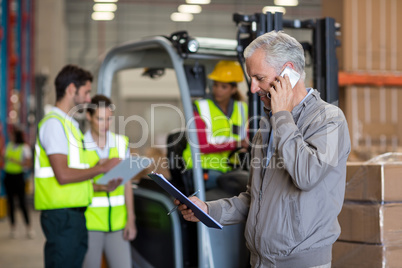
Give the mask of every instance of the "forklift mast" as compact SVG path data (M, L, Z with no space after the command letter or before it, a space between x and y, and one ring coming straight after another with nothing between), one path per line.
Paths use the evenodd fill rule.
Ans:
M243 15L236 12L233 16L233 20L237 25L238 29L237 36L237 50L239 62L244 66L244 60L243 53L248 44L257 37L274 30L279 32L285 28L300 29L312 29L312 39L311 43L305 42L301 42L305 52L309 54L312 60L313 70L313 87L319 91L322 99L333 104L338 105L339 94L338 81L338 61L336 57L336 47L340 45L340 41L336 39L336 33L339 29L333 18L328 17L321 19L311 19L303 21L299 20L283 20L283 13L256 13L253 15ZM263 106L257 94L252 94L249 89L248 98L249 96L249 119L250 139L252 139L258 129L259 118L264 114L263 110ZM244 71L246 82L250 89L250 82Z
M335 37L336 27L333 19L327 18L321 20L293 21L283 20L280 13L267 13L248 16L234 14L233 20L238 24L237 40L209 38L193 38L184 31L176 32L169 36L158 36L148 37L138 41L128 42L112 48L105 57L99 69L98 82L98 93L111 96L114 76L120 71L134 69L145 70L150 77L158 77L167 69L173 70L177 81L187 135L185 145L190 144L193 163L200 163L200 153L197 133L191 130L196 129L193 114L192 98L205 96L206 76L220 60L238 60L244 68L243 50L255 38L272 30L280 31L284 28L307 28L313 31L312 44L302 43L305 53L309 53L314 65L314 87L321 91L322 99L335 104L338 96L337 60L335 54L337 43ZM173 199L162 190L155 187L152 180L143 180L134 190L138 236L132 243L133 257L138 267L173 267L177 268L198 267L233 267L244 268L249 267L249 257L244 236L244 222L228 226L221 230L210 229L201 223L186 222L178 213L166 215L174 206ZM176 176L191 183L192 190L200 190L198 197L202 200L207 200L207 192L204 185L203 170L201 165L194 165L188 177ZM263 114L262 105L258 95L249 93L249 102L250 139L258 128L259 117ZM211 200L224 197L224 191L220 188L207 191ZM167 142L170 146L179 140L175 139ZM131 90L141 90L141 87L133 86ZM226 193L225 197L234 196ZM215 190L214 196L209 195Z

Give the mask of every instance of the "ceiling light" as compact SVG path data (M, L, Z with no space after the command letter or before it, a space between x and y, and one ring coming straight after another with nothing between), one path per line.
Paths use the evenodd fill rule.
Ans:
M93 12L91 17L92 17L93 20L105 20L105 21L109 20L113 20L115 15L114 14L113 12Z
M286 13L286 9L284 7L274 6L265 6L262 10L262 11L264 14L268 12L274 13L276 12L280 12L284 14Z
M274 0L274 4L278 6L297 6L298 4L298 0Z
M93 9L96 12L113 12L117 10L117 5L115 4L109 4L111 3L106 4L102 3L103 4L94 4Z
M199 5L181 5L178 7L178 11L181 13L192 13L196 14L201 12L202 11L202 7Z
M209 0L186 0L186 3L189 4L210 4L211 1Z
M94 0L94 2L102 2L111 3L119 1L117 0Z
M183 13L176 12L172 13L170 17L172 21L183 22L188 22L193 20L193 15L188 13Z

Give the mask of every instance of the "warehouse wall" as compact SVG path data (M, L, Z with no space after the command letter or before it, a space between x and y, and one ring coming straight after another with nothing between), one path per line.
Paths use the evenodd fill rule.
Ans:
M96 73L100 63L108 49L125 42L136 41L148 36L157 35L164 35L169 36L173 31L186 30L193 36L235 39L237 30L236 25L232 19L233 13L240 12L244 14L253 14L261 11L262 7L261 1L240 1L236 6L225 1L214 1L209 5L203 5L203 13L195 15L194 21L189 23L177 23L170 21L169 15L177 9L178 1L159 1L154 2L142 1L123 1L119 4L115 19L109 22L97 22L86 19L90 16L92 5L89 1L72 1L66 2L66 13L72 15L67 17L69 50L68 55L69 61L78 63L92 70ZM115 77L113 91L113 99L121 109L116 110L116 114L121 114L127 117L133 115L148 119L152 111L151 104L171 104L181 110L182 106L179 97L179 92L175 75L167 72L158 85L147 87L148 84L142 81L148 79L143 77L138 72L130 75L121 74ZM180 120L180 115L169 110L155 111L160 124L155 124L157 127L151 135L155 136L155 142L159 144L166 142L166 136L175 129L184 127ZM286 18L291 19L296 18L303 19L319 17L321 11L320 6L309 5L309 7L289 9ZM126 133L134 142L140 141L144 134L143 129L136 123L127 124ZM289 31L288 32L300 40L311 40L311 32L307 30ZM154 146L153 142L150 137L142 148ZM310 84L311 71L309 70L307 80Z
M170 20L170 14L176 11L180 3L174 0L154 1L120 1L113 21L92 21L91 16L93 4L93 0L36 0L37 26L36 71L48 74L48 81L45 94L45 103L54 105L54 89L53 82L57 73L64 64L71 63L80 65L89 70L96 76L93 86L93 95L97 90L97 76L100 64L108 50L117 45L130 41L137 41L147 36L158 35L170 35L173 31L186 30L193 36L224 38L234 39L237 31L236 26L232 19L233 13L253 14L261 11L263 5L260 0L242 1L235 1L217 0L209 5L203 6L203 13L195 15L194 21L189 23L175 23ZM174 75L168 74L163 78L170 81L158 89L152 88L145 88L141 86L141 76L138 72L135 76L121 74L115 77L113 84L112 98L117 106L116 114L127 116L136 115L143 118L148 118L151 113L151 103L161 103L171 104L181 109L178 90ZM321 17L321 8L316 0L310 2L305 6L287 9L285 19L306 19ZM159 124L157 143L164 141L168 133L177 127L180 118L172 119L171 114L162 112L158 114L162 122L171 122L171 124ZM135 123L127 124L126 134L134 141L141 140L143 132ZM286 30L300 41L311 40L311 32L307 30ZM307 72L307 84L311 84L311 68ZM149 139L144 147L153 146ZM160 92L169 92L167 95Z
M65 4L64 0L35 0L35 53L34 59L35 65L35 70L36 74L42 74L48 76L48 82L44 93L45 100L43 102L54 105L55 101L55 96L53 82L55 77L60 69L66 64L68 47L67 46L67 30L65 18Z

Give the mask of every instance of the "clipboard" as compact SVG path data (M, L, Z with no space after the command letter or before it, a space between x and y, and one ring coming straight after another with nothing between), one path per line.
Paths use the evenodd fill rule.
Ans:
M147 175L153 180L167 192L182 203L184 204L193 211L195 216L203 223L208 227L212 228L221 229L224 227L214 219L207 214L202 210L183 194L174 186L161 174L156 173L152 173Z
M135 176L144 169L151 165L152 161L151 159L144 157L135 156L131 156L123 160L108 172L104 174L104 176L97 180L96 184L106 185L110 180L117 178L122 178L123 180L120 185L124 184Z

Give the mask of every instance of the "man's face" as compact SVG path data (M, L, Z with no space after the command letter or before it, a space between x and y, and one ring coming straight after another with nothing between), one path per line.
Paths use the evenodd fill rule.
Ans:
M91 89L91 82L89 81L87 81L84 85L78 88L74 97L74 101L75 105L85 104L90 102L91 100L91 95L90 97Z
M270 108L271 101L266 94L270 92L267 90L271 88L271 84L274 80L277 75L278 75L274 69L274 68L268 65L265 60L265 53L262 49L258 49L254 51L251 57L247 58L246 61L247 73L251 80L251 92L259 95L261 100L266 108Z

